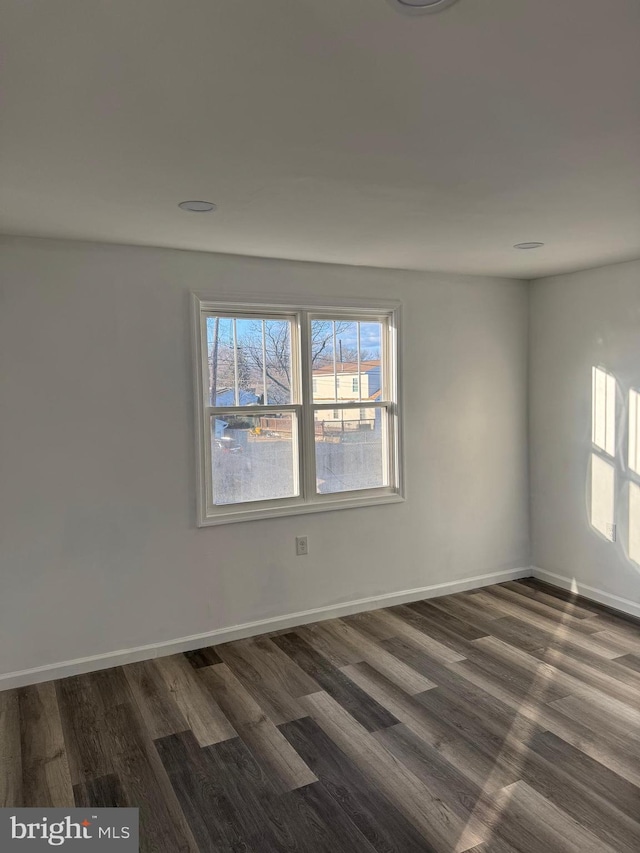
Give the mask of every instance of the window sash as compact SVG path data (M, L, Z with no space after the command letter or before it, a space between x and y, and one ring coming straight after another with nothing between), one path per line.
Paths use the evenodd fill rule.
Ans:
M301 513L393 502L404 499L402 471L399 393L399 355L398 345L400 305L386 301L367 305L319 309L315 306L266 305L256 302L216 303L194 295L194 352L198 366L196 403L198 440L197 459L199 526ZM298 423L297 453L299 496L223 505L213 505L210 425L212 417L225 414L260 416L265 411L294 412ZM208 396L208 354L206 320L213 316L242 319L276 319L289 321L291 332L291 404L280 404L267 401L263 404L210 406ZM332 409L359 411L363 406L370 410L382 410L385 480L389 485L377 488L318 494L316 479L315 411ZM313 372L311 354L311 322L315 319L358 322L379 322L383 325L380 352L381 370L381 394L378 400L361 399L361 380L357 399L313 403Z
M232 319L230 320L279 321L288 322L290 331L291 383L291 402L283 405L291 405L300 404L302 396L301 392L302 378L300 367L300 312L289 312L275 311L268 308L261 311L244 311L240 307L236 310L202 310L201 315L201 339L204 405L210 407L210 400L207 392L209 373L209 362L207 324L208 318ZM235 404L226 405L225 409L237 409L248 408L239 404L239 382L237 362L237 349L236 326L235 321L233 325L234 359L234 388ZM264 397L263 403L256 403L251 408L263 408L267 406L282 408L279 404L268 400L265 363L263 367ZM262 346L264 359L266 347L263 339Z
M322 494L317 491L316 454L315 439L315 416L313 425L314 431L311 447L313 487L312 493L314 501L330 502L338 497L347 495L354 496L372 493L398 493L400 488L399 481L400 468L399 451L399 437L397 415L397 405L390 403L376 403L366 407L372 409L379 409L384 412L381 425L383 448L383 479L387 485L372 488L333 492ZM361 404L356 401L344 406L338 405L337 409L359 412ZM334 404L313 404L314 412L331 410L336 408Z
M267 407L257 406L233 407L208 407L206 426L209 438L204 444L205 458L207 467L206 488L206 501L207 513L216 516L235 512L249 512L270 507L296 506L306 503L305 485L302 475L302 450L301 405ZM245 413L257 417L263 417L273 412L288 412L296 415L297 434L292 436L293 472L294 487L299 494L280 498L271 498L259 501L249 501L226 504L215 504L212 469L211 420L226 415L230 417Z
M382 327L380 354L381 370L380 378L381 384L381 396L387 399L397 399L398 390L396 384L398 373L399 359L397 335L397 327L399 323L398 309L390 309L382 313L378 311L364 312L359 309L339 309L329 312L322 312L313 310L303 312L304 316L303 321L309 331L312 321L316 320L349 322L358 323L380 323ZM360 331L358 326L357 344L358 348L358 396L357 400L361 400L361 385ZM310 388L312 385L313 377L312 372L308 379ZM334 357L334 369L337 369L337 363ZM341 405L343 401L336 399L335 402ZM339 376L341 372L337 371L335 375ZM336 398L337 396L337 379L336 381Z

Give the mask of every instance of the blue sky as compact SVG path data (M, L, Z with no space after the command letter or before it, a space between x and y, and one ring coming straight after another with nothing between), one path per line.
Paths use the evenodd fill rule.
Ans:
M361 351L366 350L368 354L379 358L381 342L381 324L373 322L360 322L360 339ZM357 346L357 322L350 322L346 328L336 334L337 340L342 341L343 348L355 350ZM254 338L255 320L243 319L237 319L238 343ZM232 345L232 318L221 318L219 326L219 342L226 347ZM213 339L214 318L208 318L207 322L208 340L210 344ZM326 351L332 353L331 341ZM283 320L283 325L287 322Z

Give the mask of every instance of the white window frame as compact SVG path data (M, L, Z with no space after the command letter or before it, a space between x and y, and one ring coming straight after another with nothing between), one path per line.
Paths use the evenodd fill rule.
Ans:
M255 296L237 297L228 301L195 292L192 296L192 327L195 386L197 521L199 527L252 520L399 502L405 500L402 429L401 390L401 303L389 300L348 300L332 299L328 302L270 297L267 301ZM387 413L383 418L387 451L384 464L388 486L328 494L318 494L316 490L314 411L338 409L359 411L364 401L360 399L314 403L309 331L311 319L326 319L383 322L381 388L388 392L387 399L365 401L368 409L381 409ZM292 319L292 404L268 406L213 407L208 404L205 380L208 370L206 318L212 314L282 318ZM294 497L224 505L213 504L210 429L211 417L231 409L240 414L255 415L262 411L291 411L297 419L298 435L292 437L298 460L299 495Z

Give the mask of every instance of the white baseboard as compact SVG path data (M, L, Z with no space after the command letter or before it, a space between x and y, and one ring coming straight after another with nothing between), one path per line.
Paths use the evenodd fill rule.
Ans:
M459 580L385 594L242 624L163 642L91 656L4 674L0 676L0 691L29 685L192 650L315 622L406 603L474 589L493 584L532 576L531 567L525 567L481 575Z
M534 577L550 584L575 593L586 598L605 605L629 615L640 618L640 603L630 600L587 585L575 579L560 575L535 567L531 567L531 573Z

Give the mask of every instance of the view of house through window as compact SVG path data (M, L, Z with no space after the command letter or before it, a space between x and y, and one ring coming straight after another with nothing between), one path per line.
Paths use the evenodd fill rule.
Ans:
M205 518L221 519L236 512L256 514L274 508L325 507L331 496L369 499L399 493L397 463L398 409L396 395L395 357L396 325L393 311L381 312L337 309L334 316L311 311L212 309L202 306L200 347L203 370L201 415L204 419L203 475Z

